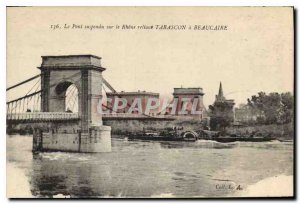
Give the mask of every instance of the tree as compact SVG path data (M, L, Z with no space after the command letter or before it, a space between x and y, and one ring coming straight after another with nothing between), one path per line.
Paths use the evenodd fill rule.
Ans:
M276 92L271 93L268 95L264 92L259 92L258 95L254 95L250 98L252 99L247 99L248 103L248 105L252 108L256 110L259 110L259 112L263 113L264 117L260 117L260 121L257 120L258 123L271 124L279 124L288 123L292 121L293 117L293 106L294 108L293 98L292 94L289 92L280 94Z
M294 98L290 92L286 92L288 93L282 93L281 96L280 113L278 118L278 122L283 123L288 123L293 121L294 111Z

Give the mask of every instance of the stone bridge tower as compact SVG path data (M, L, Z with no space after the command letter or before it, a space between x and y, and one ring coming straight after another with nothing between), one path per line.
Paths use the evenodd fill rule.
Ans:
M42 64L39 68L41 71L41 86L43 91L42 94L42 112L65 112L65 94L68 87L73 84L75 85L78 91L78 101L79 105L78 110L79 116L81 120L81 127L83 132L88 130L89 126L98 125L102 125L102 120L101 116L97 111L97 106L102 96L102 71L106 70L101 65L101 58L93 55L71 55L67 56L42 56Z
M65 108L66 92L69 86L75 85L78 91L78 114L79 118L78 122L75 126L67 121L61 123L59 127L49 131L48 133L44 132L42 140L42 149L51 150L66 150L84 152L96 152L111 151L110 135L110 127L102 125L102 115L96 110L99 103L101 106L102 90L102 72L106 69L101 66L101 58L93 55L69 55L65 56L42 56L42 63L40 67L38 67L41 71L41 87L42 91L41 100L41 112L65 112ZM76 129L76 133L71 133L65 134L68 129L68 125L72 129ZM78 143L78 147L73 145L74 143Z

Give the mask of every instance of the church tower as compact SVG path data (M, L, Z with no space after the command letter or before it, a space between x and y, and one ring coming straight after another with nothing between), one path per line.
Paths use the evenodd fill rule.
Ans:
M216 101L225 101L226 100L224 96L222 87L222 83L220 82L218 95L216 95Z
M209 107L211 111L211 115L210 124L212 130L224 130L226 126L228 126L233 122L234 118L233 108L235 104L233 99L229 99L229 100L225 98L223 91L222 83L220 82L218 94L217 93L216 98L214 104Z

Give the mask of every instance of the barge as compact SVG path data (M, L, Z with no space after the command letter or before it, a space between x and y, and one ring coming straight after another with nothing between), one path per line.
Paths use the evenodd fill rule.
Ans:
M129 140L145 140L164 141L189 141L193 142L197 140L198 138L198 133L197 133L193 131L184 131L183 128L179 128L176 127L172 128L166 128L162 130L158 131L150 131L144 130L140 132L132 133L127 134Z
M221 135L221 132L217 131L202 130L194 131L190 130L184 131L182 127L174 127L172 128L166 128L162 130L145 130L138 132L127 132L127 136L129 140L138 140L161 141L181 141L194 142L198 140L209 140L216 141L222 143L227 143L240 141L243 142L265 142L277 139L270 136L254 135L256 134L242 136L240 135Z

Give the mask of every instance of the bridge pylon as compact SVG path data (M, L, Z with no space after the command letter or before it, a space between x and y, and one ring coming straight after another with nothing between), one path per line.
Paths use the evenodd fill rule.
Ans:
M111 152L111 127L102 125L102 115L97 111L97 107L102 98L102 85L103 83L102 72L106 69L101 66L101 58L93 55L67 55L65 56L42 56L42 64L39 68L41 72L41 112L66 112L66 93L68 88L73 85L77 88L78 98L78 119L72 120L48 121L52 125L42 132L38 131L34 131L33 147L33 151L56 151L93 152Z

